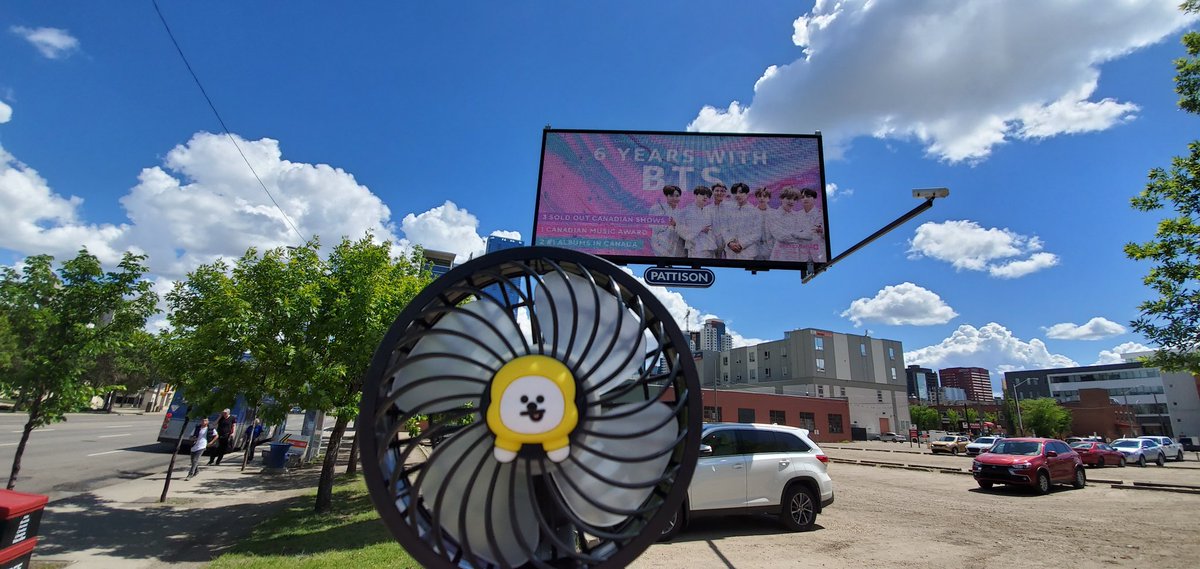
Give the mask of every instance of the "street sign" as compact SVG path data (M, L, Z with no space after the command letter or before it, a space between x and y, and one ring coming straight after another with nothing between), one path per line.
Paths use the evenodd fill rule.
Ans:
M706 288L711 286L715 281L715 275L711 270L703 268L650 267L645 270L643 277L644 281L649 285Z

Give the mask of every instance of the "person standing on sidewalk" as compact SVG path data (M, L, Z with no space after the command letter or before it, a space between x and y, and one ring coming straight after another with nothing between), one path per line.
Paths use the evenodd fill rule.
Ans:
M207 418L203 418L197 428L195 435L195 440L190 449L190 457L191 461L188 475L185 477L185 481L190 479L198 474L200 457L202 456L211 440L217 435L209 426L209 422Z
M232 417L228 408L225 408L222 412L217 422L216 430L218 438L216 451L209 459L208 465L220 465L222 457L231 449L233 436L236 426L236 420Z

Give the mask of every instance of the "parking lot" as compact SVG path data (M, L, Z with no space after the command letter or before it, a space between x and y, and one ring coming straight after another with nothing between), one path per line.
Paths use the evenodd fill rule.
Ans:
M829 468L836 488L836 502L818 517L816 530L798 535L785 531L775 520L765 517L733 517L699 520L671 543L652 545L633 567L763 567L796 566L841 568L884 567L998 567L1196 567L1200 562L1200 532L1196 512L1200 511L1200 495L1161 491L1129 489L1136 482L1200 486L1200 464L1191 452L1184 463L1170 463L1165 467L1088 469L1090 484L1080 491L1060 486L1044 497L1019 488L979 489L970 475L862 465L846 461L859 460L970 470L969 457L886 451L911 450L907 443L872 443L822 446L835 461ZM1094 479L1123 481L1121 490Z

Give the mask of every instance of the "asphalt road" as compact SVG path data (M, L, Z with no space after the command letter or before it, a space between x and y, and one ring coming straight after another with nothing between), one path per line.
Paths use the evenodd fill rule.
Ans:
M160 413L143 415L100 414L69 414L67 421L54 424L33 431L22 459L21 469L14 490L49 495L51 500L58 500L128 479L165 471L170 458L169 446L157 444L156 437L164 415ZM0 418L0 484L6 483L11 472L12 462L27 415L2 412ZM187 461L186 454L179 458Z

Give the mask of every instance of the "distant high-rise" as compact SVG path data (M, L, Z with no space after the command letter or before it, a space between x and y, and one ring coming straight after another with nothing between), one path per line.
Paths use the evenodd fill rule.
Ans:
M940 381L943 388L958 388L964 390L967 401L983 401L990 402L994 400L989 371L985 369L976 367L954 367L939 370Z
M434 278L440 277L449 271L454 265L456 254L454 253L429 249L423 249L425 259L430 268Z
M940 386L937 372L929 368L926 368L915 365L906 366L906 375L907 381L908 397L916 399L922 402L936 402L939 394L938 390Z
M525 246L523 242L519 240L496 236L493 235L486 238L486 248L485 253L489 254L497 251Z
M716 319L707 319L700 332L699 350L716 351L726 351L732 349L732 336L726 333L726 329L723 321Z

